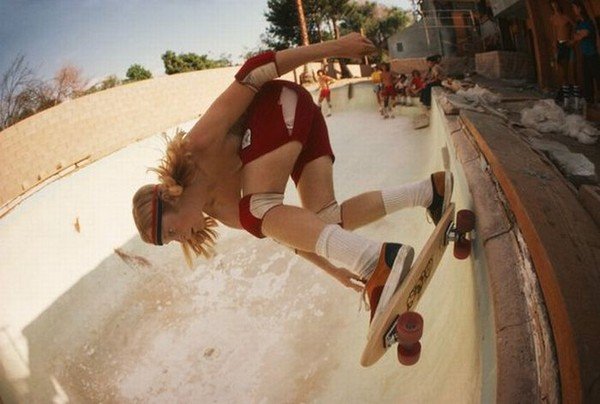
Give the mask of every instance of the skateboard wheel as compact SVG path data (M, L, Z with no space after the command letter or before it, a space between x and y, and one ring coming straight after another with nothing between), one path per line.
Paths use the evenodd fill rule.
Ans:
M463 260L470 256L471 250L471 241L467 239L461 238L454 243L454 249L453 251L455 258L462 260Z
M475 226L475 216L473 212L469 210L461 210L457 212L456 221L456 227L459 232L464 234L469 232L473 230Z
M400 344L406 345L410 345L418 342L422 335L423 331L423 320L422 316L415 312L409 312L404 313L399 316L396 328L397 337Z
M420 342L415 342L417 343L410 345L412 346L407 346L399 344L397 350L397 354L399 362L403 365L407 366L411 366L417 363L420 357L421 350L421 346Z

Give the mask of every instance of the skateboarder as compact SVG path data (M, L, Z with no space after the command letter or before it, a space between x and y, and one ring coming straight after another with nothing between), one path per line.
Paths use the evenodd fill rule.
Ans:
M233 82L214 102L185 137L180 133L171 140L157 172L161 183L142 186L133 197L133 216L140 235L145 242L161 245L174 241L179 241L190 264L192 254L210 256L216 235L216 220L229 227L245 230L259 238L268 237L294 249L302 256L319 265L347 286L353 287L355 281L364 281L373 316L388 277L394 278L412 263L413 249L407 245L377 242L347 231L374 221L399 209L412 206L425 206L434 222L438 221L449 201L448 174L441 172L421 181L386 190L364 193L338 205L334 194L332 170L334 158L323 116L304 87L274 78L310 61L331 57L359 58L376 50L373 44L359 34L350 34L337 40L276 52L268 52L249 59L236 74ZM283 194L289 176L297 186L302 208L283 204Z
M318 101L319 106L322 110L322 104L323 100L327 100L328 110L325 116L331 116L331 108L332 110L331 101L331 91L329 85L336 80L325 74L325 72L321 69L317 71L317 79L320 90Z

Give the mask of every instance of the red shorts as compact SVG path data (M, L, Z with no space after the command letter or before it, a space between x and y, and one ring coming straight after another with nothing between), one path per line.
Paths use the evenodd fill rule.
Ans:
M323 156L330 156L334 161L334 155L330 143L327 128L322 114L319 108L313 101L311 94L301 86L294 83L280 80L274 80L263 85L248 109L248 117L239 154L243 165L247 164L256 159L278 148L291 141L299 141L303 147L295 163L291 176L297 185L305 165L311 161ZM279 99L283 86L291 89L297 93L298 97L294 120L294 127L290 135L284 121L281 105L279 105Z
M393 85L391 86L385 86L381 92L382 96L387 97L394 97L396 96L396 92Z
M330 101L330 89L326 88L320 90L319 99L319 101L326 99L329 101Z

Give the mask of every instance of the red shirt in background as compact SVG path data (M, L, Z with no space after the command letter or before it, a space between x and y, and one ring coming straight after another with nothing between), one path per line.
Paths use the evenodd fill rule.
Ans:
M411 90L415 91L419 91L420 90L424 87L424 83L422 79L423 78L416 76L418 77L412 77L410 84L410 86Z

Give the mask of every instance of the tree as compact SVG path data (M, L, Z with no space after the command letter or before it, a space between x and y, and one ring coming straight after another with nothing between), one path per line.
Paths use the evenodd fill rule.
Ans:
M357 32L362 29L365 36L371 40L380 50L379 59L383 54L388 52L387 40L396 32L409 24L411 20L407 12L396 7L387 7L368 1L360 4L355 2L350 3L345 16L340 26L343 32Z
M131 82L143 80L152 78L152 73L139 64L133 64L127 69L126 75L127 79Z
M189 53L176 55L173 51L168 50L161 57L165 67L165 73L169 75L186 72L193 71L230 66L232 62L222 55L220 59L214 60L209 59L207 55L198 55L194 53Z
M0 131L31 115L39 110L41 105L44 109L52 105L52 91L48 85L35 76L35 72L30 68L23 55L18 55L13 61L9 68L3 74L0 83Z
M55 105L67 99L75 98L83 93L88 81L83 78L82 71L80 68L72 65L67 65L58 70L54 78L55 87L54 104Z
M115 75L114 74L105 78L99 85L99 90L104 90L118 86L122 84L121 80Z

